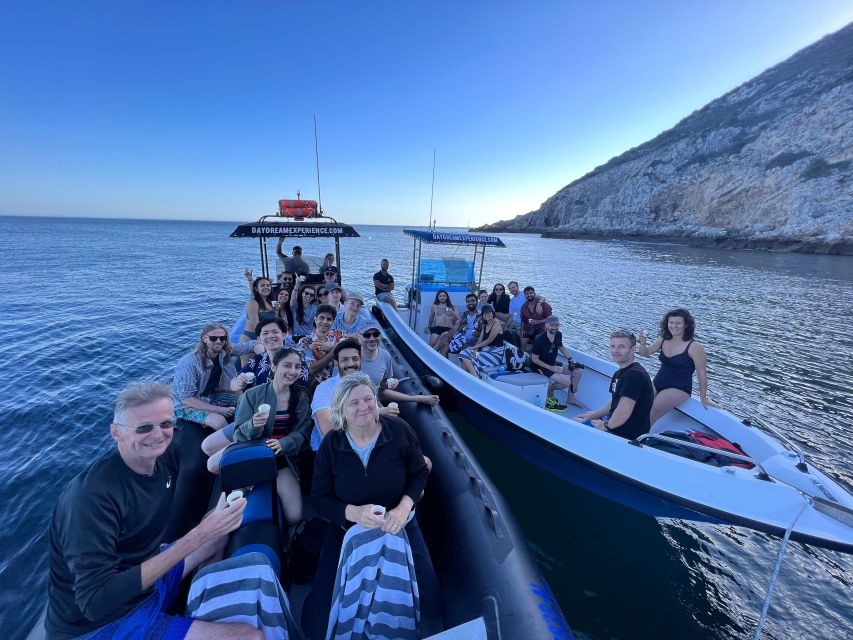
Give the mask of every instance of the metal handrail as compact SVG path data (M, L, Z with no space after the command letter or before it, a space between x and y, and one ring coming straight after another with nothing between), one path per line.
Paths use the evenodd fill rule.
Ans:
M674 438L660 434L655 434L647 433L639 436L631 442L641 444L648 439L657 439L718 455L722 455L739 461L752 464L761 470L758 478L769 480L771 476L760 462L749 456L738 454L724 450L718 449L695 443Z
M799 457L799 462L795 465L798 470L804 473L808 473L808 469L804 453L800 446L789 437L766 424L761 424L749 417L741 421L748 426L756 425L761 429L768 432L789 449L790 453L794 453Z

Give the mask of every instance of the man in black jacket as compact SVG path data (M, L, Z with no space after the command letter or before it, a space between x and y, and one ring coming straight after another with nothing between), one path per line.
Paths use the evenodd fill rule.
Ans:
M261 632L247 625L213 623L167 615L164 611L171 606L181 580L203 562L220 555L229 533L240 526L245 504L244 498L228 506L223 500L200 524L166 548L161 547L163 532L169 515L180 461L177 447L172 443L175 426L170 386L156 383L133 384L118 397L110 433L117 446L75 477L60 495L48 532L50 569L46 623L47 638L63 640L98 631L100 639L125 634L149 638L263 638Z

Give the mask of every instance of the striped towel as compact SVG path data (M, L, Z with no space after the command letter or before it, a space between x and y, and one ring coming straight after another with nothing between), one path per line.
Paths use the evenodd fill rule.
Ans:
M349 529L344 538L333 595L332 606L326 640L392 639L397 640L417 640L420 617L419 595L412 554L405 528L397 535L355 525Z
M302 634L295 626L290 613L288 600L269 561L263 553L252 552L208 565L198 572L192 582L188 599L187 615L193 618L213 622L247 623L263 631L266 640L285 640L291 637L301 638Z

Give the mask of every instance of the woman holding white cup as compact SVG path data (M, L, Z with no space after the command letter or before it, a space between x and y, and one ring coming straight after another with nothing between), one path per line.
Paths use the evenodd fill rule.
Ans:
M300 387L294 384L301 376L302 358L299 352L291 348L282 348L272 358L272 379L247 391L241 398L235 414L235 422L205 439L201 447L210 457L208 467L213 473L218 472L222 451L231 441L240 442L264 438L266 444L276 455L278 469L277 490L287 521L293 525L302 519L302 502L300 488L296 471L299 455L307 449L313 425L307 393Z
M411 548L421 599L421 620L420 637L430 636L440 630L440 588L421 532L413 511L427 484L428 471L418 438L407 422L395 416L380 415L376 387L367 374L359 372L344 376L337 385L331 401L333 428L323 440L317 453L310 499L318 515L332 523L327 527L311 593L303 606L302 625L308 637L323 637L329 617L333 588L345 530L354 524L370 529L380 529L387 534L405 536Z

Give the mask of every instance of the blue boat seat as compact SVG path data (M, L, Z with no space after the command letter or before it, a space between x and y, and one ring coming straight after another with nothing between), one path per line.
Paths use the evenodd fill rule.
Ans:
M256 551L267 555L278 576L282 567L282 533L283 517L276 490L277 471L275 453L261 440L230 444L223 453L220 465L220 476L222 489L226 494L237 489L252 488L246 495L247 504L243 516L241 527L230 535L225 552L227 557L233 557Z

